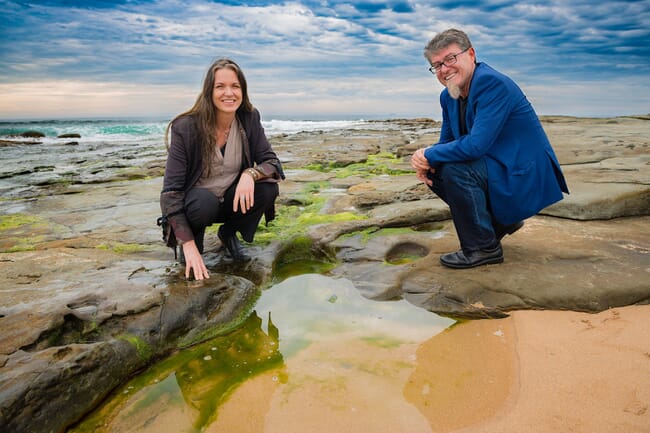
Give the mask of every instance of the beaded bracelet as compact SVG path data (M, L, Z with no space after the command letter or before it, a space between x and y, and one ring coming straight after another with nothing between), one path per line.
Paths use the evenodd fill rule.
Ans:
M253 168L249 168L245 171L252 177L254 181L257 181L260 177L260 175L258 171Z

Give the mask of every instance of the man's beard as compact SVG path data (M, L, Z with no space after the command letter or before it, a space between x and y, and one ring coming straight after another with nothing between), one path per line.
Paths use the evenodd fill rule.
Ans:
M448 92L449 94L452 98L458 100L461 95L461 90L459 86L451 83L447 85Z

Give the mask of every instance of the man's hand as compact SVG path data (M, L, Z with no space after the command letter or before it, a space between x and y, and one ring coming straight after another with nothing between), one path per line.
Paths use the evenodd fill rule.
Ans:
M433 173L436 171L430 165L424 154L425 149L419 149L414 152L411 159L411 163L412 167L416 170L416 177L423 182L429 186L431 186L433 182L427 177L428 173Z
M427 173L428 175L428 171L416 171L416 177L423 182L429 186L433 186L433 182L432 180L428 178ZM433 170L435 169L430 169L431 172L435 171Z

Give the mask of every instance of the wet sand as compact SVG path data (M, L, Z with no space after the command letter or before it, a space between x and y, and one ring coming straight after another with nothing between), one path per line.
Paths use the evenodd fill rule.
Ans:
M517 364L514 382L509 391L500 386L495 387L495 393L509 392L507 401L496 415L482 420L477 424L458 431L463 433L486 432L520 433L557 432L609 433L616 432L650 432L650 306L632 306L612 309L598 314L552 311L516 311L506 321L512 322L515 334L510 346ZM472 411L468 407L467 416Z
M291 377L304 374L306 379L290 389L270 379L274 373L259 377L238 390L228 404L221 408L219 420L207 431L289 432L378 432L530 433L576 432L581 433L648 433L650 429L650 306L633 306L613 309L597 314L557 311L516 311L507 319L470 321L450 328L414 348L404 347L387 357L385 351L383 361L416 359L407 375L403 369L380 368L369 360L379 353L365 352L365 359L374 369L368 369L367 383L359 374L359 369L340 367L334 373L330 362L322 380L314 369L315 357L335 359L352 355L359 361L360 348L349 345L345 349L319 346L318 354L302 353L303 361L289 367ZM254 395L258 401L251 410Z
M578 432L583 433L650 432L650 306L632 306L612 309L598 314L558 311L516 311L508 318L494 321L484 320L469 322L434 337L418 348L418 366L413 376L415 383L407 385L406 392L429 422L432 432L476 433L483 432L515 433ZM440 387L429 386L427 396L424 388L417 396L418 386L441 379ZM451 357L440 356L447 351Z

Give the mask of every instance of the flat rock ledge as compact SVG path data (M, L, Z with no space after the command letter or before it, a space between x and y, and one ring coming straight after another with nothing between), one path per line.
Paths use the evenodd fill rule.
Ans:
M408 174L410 153L437 140L439 123L428 119L405 119L381 123L382 127L331 132L303 133L273 138L272 143L284 162L288 179L282 185L277 208L303 207L315 199L323 200L324 223L304 227L302 240L309 239L311 260L335 260L330 275L351 280L364 296L383 302L402 298L429 311L458 318L500 318L517 309L557 309L596 312L617 306L650 303L650 124L648 115L607 119L544 117L544 125L566 174L571 195L527 221L520 231L503 239L505 263L460 271L441 267L439 255L459 248L447 206ZM204 282L186 281L170 250L161 245L159 229L155 225L161 180L159 176L140 180L74 185L38 197L4 201L0 216L21 215L26 221L3 226L0 247L0 422L3 432L61 432L99 404L116 387L148 365L182 347L228 332L249 314L261 290L269 286L280 265L290 263L296 238L281 239L263 247L252 245L255 261L239 267L225 257L217 240L211 238L206 256L212 277ZM340 219L339 215L354 215L358 218ZM162 167L158 160L148 165Z

